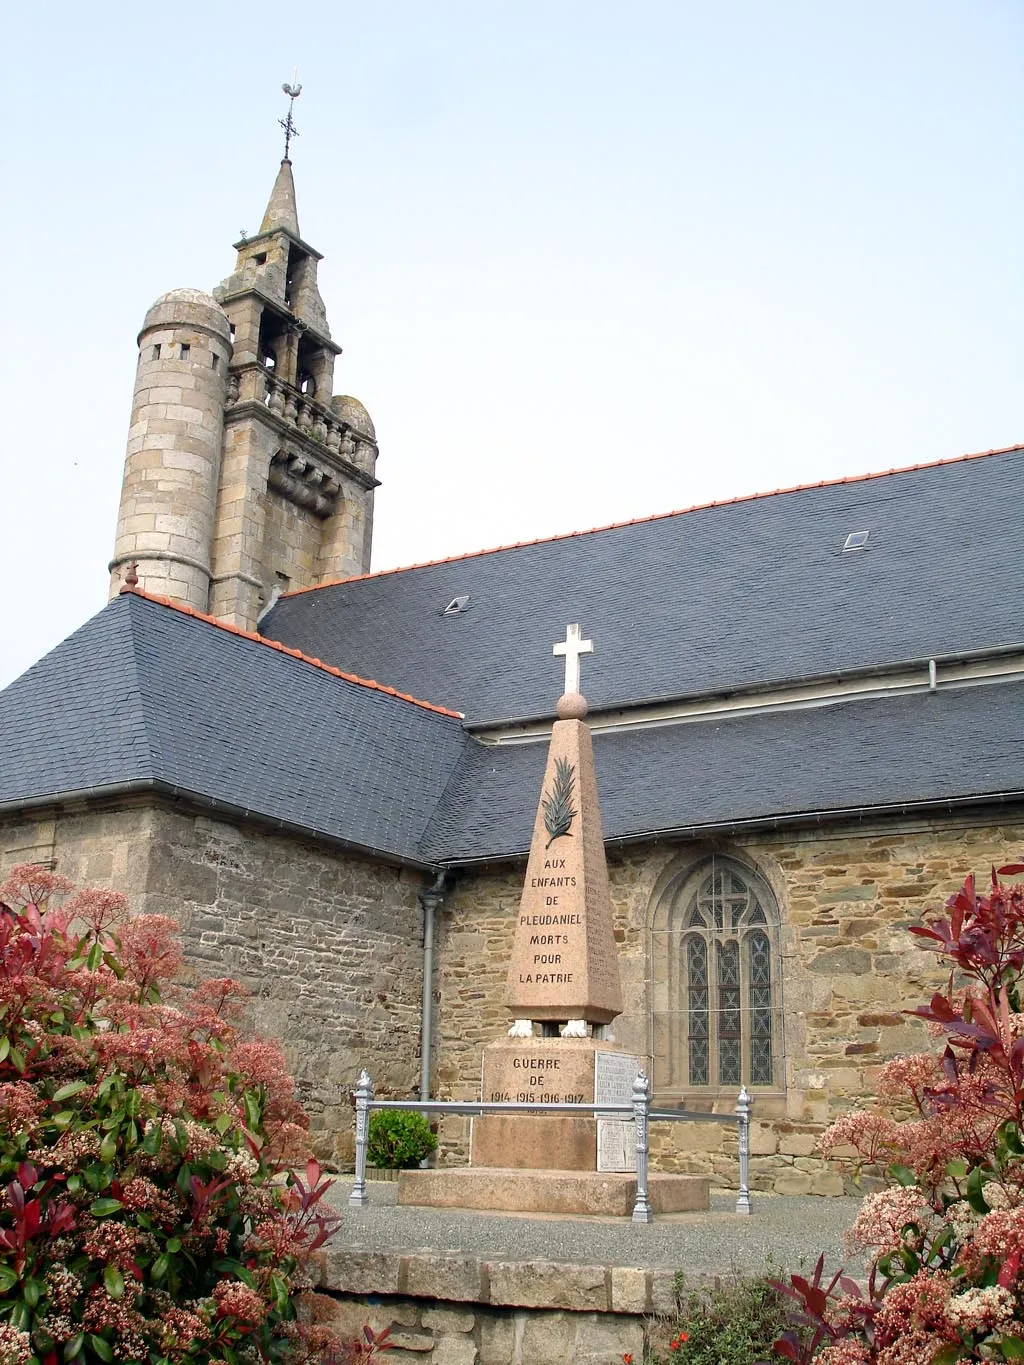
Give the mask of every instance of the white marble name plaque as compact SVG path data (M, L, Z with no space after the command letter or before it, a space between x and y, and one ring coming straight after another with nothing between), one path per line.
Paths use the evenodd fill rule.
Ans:
M611 1172L636 1171L635 1132L633 1120L614 1114L602 1114L598 1111L597 1158L597 1170ZM595 1103L631 1104L633 1083L643 1064L642 1059L634 1055L615 1052L597 1052L595 1056Z

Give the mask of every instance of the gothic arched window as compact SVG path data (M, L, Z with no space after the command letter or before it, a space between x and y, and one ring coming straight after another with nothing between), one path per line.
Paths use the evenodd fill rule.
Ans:
M754 1087L778 1090L783 1088L782 1046L777 907L769 887L759 875L734 859L715 856L672 879L656 906L651 933L651 1017L655 1091L666 1097L691 1091Z

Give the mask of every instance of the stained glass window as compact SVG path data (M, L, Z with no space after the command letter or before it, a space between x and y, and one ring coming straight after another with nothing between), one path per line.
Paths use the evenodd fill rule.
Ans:
M709 1084L709 992L707 952L707 944L701 936L693 935L687 941L688 986L689 1006L689 1083L698 1087Z
M739 944L734 938L717 945L718 967L718 1043L719 1083L724 1084L741 1084L741 1001Z
M771 948L767 933L756 931L748 935L746 942L750 961L750 1009L751 1015L750 1048L751 1055L750 1078L753 1085L770 1085L773 1078L772 1041Z
M782 1086L781 1002L774 959L777 953L778 913L771 891L759 875L732 859L717 856L682 873L670 882L656 909L652 928L651 953L653 974L651 1015L656 1091L682 1096L689 1089L737 1088L741 1085L778 1088Z

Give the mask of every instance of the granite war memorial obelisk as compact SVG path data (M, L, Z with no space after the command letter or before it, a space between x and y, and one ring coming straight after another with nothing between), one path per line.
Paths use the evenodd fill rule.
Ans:
M628 1104L643 1059L624 1051L606 1032L623 1008L608 877L586 700L580 692L580 655L594 652L577 625L568 625L566 637L552 652L565 658L565 690L557 704L508 969L504 1002L513 1020L506 1035L483 1048L481 1099L486 1102L528 1105L535 1113L483 1113L472 1120L471 1167L405 1172L399 1182L398 1203L535 1211L621 1214L630 1211L636 1184L632 1121L586 1113L540 1112L545 1104ZM707 1179L657 1174L650 1181L651 1205L664 1212L708 1208Z
M566 659L566 687L558 702L536 816L506 984L505 1004L514 1019L506 1037L484 1048L482 1097L531 1103L594 1102L597 1054L622 1051L602 1037L608 1024L623 1010L590 729L584 722L588 706L579 689L580 655L594 651L591 640L581 640L579 625L571 625L553 652ZM558 1115L527 1119L490 1115L473 1120L473 1165L590 1170L597 1169L597 1120ZM640 1059L628 1057L624 1063L630 1083L640 1068Z
M504 1001L516 1018L510 1036L532 1036L534 1023L562 1022L563 1037L587 1037L587 1025L606 1025L623 1011L590 730L584 722L588 705L579 690L579 655L593 651L592 641L580 639L579 625L568 626L566 641L554 646L554 652L566 655L566 691L559 700L536 819Z

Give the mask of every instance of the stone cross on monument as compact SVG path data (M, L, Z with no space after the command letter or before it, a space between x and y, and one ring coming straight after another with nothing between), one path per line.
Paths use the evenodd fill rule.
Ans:
M580 693L580 655L593 653L593 642L589 640L581 640L580 624L568 624L566 630L566 640L555 644L552 651L554 656L565 656L565 682L564 695Z

